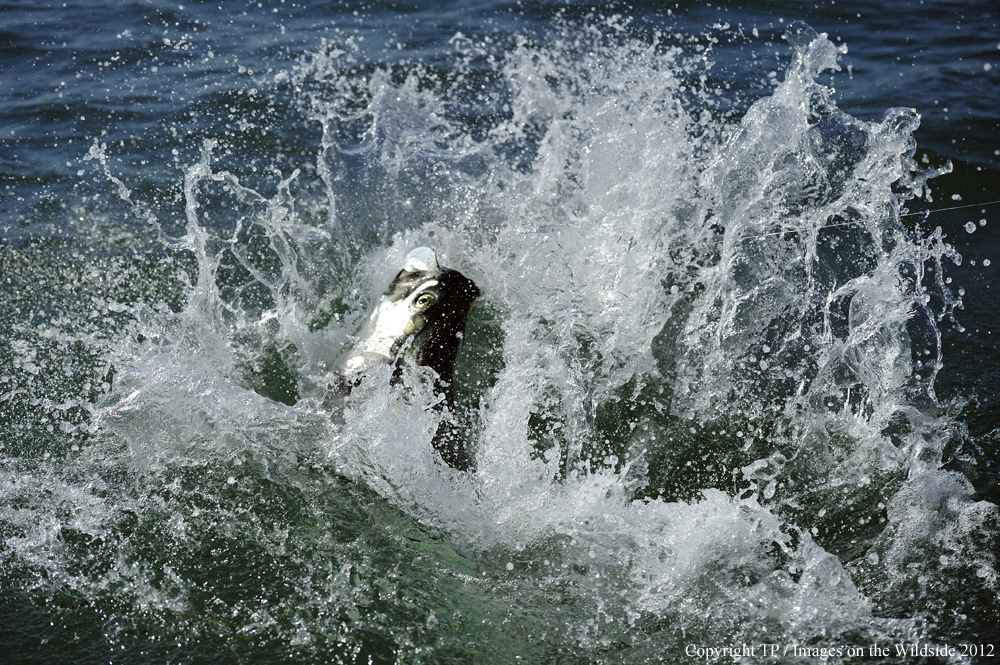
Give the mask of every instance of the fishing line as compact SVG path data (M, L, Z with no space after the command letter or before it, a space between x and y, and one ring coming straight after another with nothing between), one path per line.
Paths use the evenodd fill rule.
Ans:
M969 204L910 213L901 214L900 217L904 217L920 215L928 216L932 213L987 206L1000 204L1000 199L992 201L974 204ZM788 228L790 229L775 232L745 236L748 238L759 238L771 236L782 235L800 230L796 228ZM833 228L851 226L860 222L845 222L847 223L829 224L821 228Z
M1000 204L1000 200L993 200L995 201L973 204L969 204L925 211L901 214L900 217L905 217L909 216L922 215L928 216L932 213L962 209L986 206Z

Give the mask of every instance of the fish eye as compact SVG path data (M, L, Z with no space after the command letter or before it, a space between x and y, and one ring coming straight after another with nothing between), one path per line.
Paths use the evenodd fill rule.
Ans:
M416 299L415 304L416 307L422 309L427 307L431 304L436 300L435 296L432 294L426 293L421 295Z

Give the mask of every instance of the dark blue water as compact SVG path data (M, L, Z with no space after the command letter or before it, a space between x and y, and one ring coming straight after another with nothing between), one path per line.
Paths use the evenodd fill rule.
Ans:
M271 2L2 3L0 15L0 662L313 662L992 662L999 657L1000 358L996 338L1000 208L1000 18L987 2L662 4L508 3ZM451 473L435 461L430 444L437 417L417 385L405 394L373 375L341 414L326 399L329 376L408 250L427 244L483 287L458 363L457 410L480 469L474 477ZM754 651L709 652L745 644Z

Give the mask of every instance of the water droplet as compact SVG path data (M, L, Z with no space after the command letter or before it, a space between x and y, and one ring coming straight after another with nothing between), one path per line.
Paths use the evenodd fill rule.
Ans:
M967 233L971 234L975 232L976 230L976 226L974 222L970 221L966 223L964 227L967 232Z
M514 567L514 564L511 562L507 562L505 566L506 570L508 571L512 571Z
M991 260L987 258L982 260L982 265L985 267L987 267L991 265Z
M231 476L230 475L227 479L227 483L231 485L235 484L237 482L236 481L235 477Z
M880 559L878 554L875 552L870 552L866 558L870 565L877 565Z

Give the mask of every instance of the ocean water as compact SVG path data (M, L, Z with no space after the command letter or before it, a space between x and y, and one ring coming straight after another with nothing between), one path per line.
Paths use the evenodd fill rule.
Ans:
M1000 656L1000 487L1000 382L996 301L1000 183L1000 29L992 2L683 3L180 2L2 3L0 11L0 663L636 663L995 662ZM418 381L405 390L389 385L389 370L366 377L341 410L326 395L329 379L407 251L426 244L482 287L456 368L457 411L479 467L473 476L443 468L430 447L437 416Z

